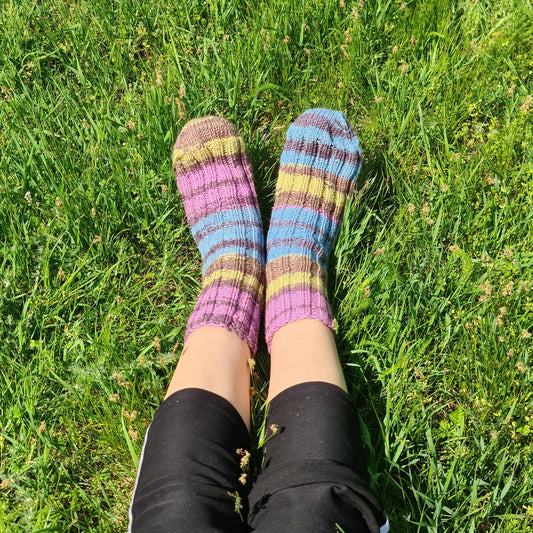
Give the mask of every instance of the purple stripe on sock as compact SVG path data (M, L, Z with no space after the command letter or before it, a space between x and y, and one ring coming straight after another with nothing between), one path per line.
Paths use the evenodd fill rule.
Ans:
M179 171L179 167L175 164L176 176L181 194L186 197L207 186L207 188L215 188L226 181L236 183L248 184L246 183L251 180L251 168L248 162L246 165L239 161L236 156L225 156L214 159L207 159L198 163L193 169L188 169L184 171ZM194 180L187 179L191 174L197 177Z
M213 202L221 200L228 200L236 207L241 207L243 201L255 207L256 198L248 186L244 184L233 183L220 186L216 188L198 189L196 194L187 196L184 200L188 207L195 208L199 205L205 210L213 205Z
M330 307L323 289L312 288L308 285L302 283L298 283L284 288L268 298L268 306L266 313L270 318L275 319L278 313L285 312L284 303L292 299L298 304L305 305L313 305L317 303L320 305ZM325 290L325 281L324 288Z
M188 185L188 190L187 197L192 197L199 193L220 187L230 186L228 185L235 184L243 178L236 178L234 173L228 177L224 176L219 179L211 181L208 180L204 183L192 183ZM249 191L253 194L255 191Z
M334 332L334 322L329 305L325 299L321 302L309 302L303 301L299 304L294 304L287 306L287 302L283 302L282 307L278 309L272 308L269 314L268 310L271 305L270 300L267 306L267 315L264 320L270 325L266 332L266 340L269 352L271 350L272 338L277 331L286 324L305 319L315 319L320 321ZM298 295L296 294L290 298L292 302L297 302Z
M259 307L248 307L246 313L235 313L233 306L222 306L215 308L209 313L209 305L207 310L203 308L200 312L192 314L187 325L186 340L192 332L203 326L219 326L235 333L248 344L252 355L256 352L260 325L260 318ZM250 315L253 317L252 320L243 321L242 319ZM253 306L254 302L250 302Z

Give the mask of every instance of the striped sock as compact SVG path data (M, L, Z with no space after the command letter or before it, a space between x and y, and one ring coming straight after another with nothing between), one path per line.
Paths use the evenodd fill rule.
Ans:
M186 337L201 326L219 326L235 333L249 344L252 356L256 352L260 322L260 316L264 295L264 237L250 163L243 141L232 124L223 118L205 117L188 122L179 135L174 148L173 164L177 181L193 236L199 248L203 262L202 290L188 323Z
M327 264L339 232L347 197L351 193L360 168L361 155L357 136L342 113L324 109L313 109L305 112L289 127L281 159L274 206L267 238L266 293L266 313L265 320L266 338L269 349L275 332L286 324L300 319L311 318L319 320L333 330L333 319L327 297Z

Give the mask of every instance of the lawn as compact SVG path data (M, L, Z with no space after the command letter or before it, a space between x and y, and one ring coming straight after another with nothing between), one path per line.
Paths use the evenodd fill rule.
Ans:
M230 0L4 0L0 1L0 485L0 531L124 531L143 437L180 354L186 322L200 288L201 264L176 190L170 158L174 139L187 120L207 114L223 115L238 125L250 152L265 225L271 211L278 161L288 125L306 108L321 106L343 110L360 135L364 159L357 192L350 204L331 266L331 300L337 316L339 350L369 452L369 468L374 489L382 498L394 532L529 532L533 526L533 269L533 10L530 0L496 1ZM258 429L265 383L258 383L254 418ZM268 361L263 346L258 358L264 373Z

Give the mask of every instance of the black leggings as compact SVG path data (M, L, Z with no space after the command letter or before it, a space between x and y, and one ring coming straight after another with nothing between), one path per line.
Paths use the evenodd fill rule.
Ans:
M388 531L388 524L377 500L368 487L366 465L363 448L356 425L357 416L355 408L348 395L337 386L321 382L310 382L294 386L282 392L271 401L266 423L267 435L261 472L247 496L239 479L242 474L241 462L246 450L250 450L250 438L244 422L233 406L220 396L201 389L185 389L172 394L158 409L147 433L130 511L130 532L203 532L312 533L316 532L375 533Z

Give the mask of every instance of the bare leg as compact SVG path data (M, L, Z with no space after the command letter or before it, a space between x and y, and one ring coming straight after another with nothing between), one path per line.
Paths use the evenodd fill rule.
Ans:
M320 321L312 319L303 319L288 324L279 329L274 335L272 340L270 384L268 398L269 402L282 391L296 384L312 381L322 381L336 385L346 391L346 385L338 356L332 331Z
M250 423L250 393L248 360L250 356L250 350L246 342L237 335L221 327L206 326L198 329L191 333L187 340L166 394L166 398L176 391L187 388L201 388L219 395L230 402L237 410L249 429Z

